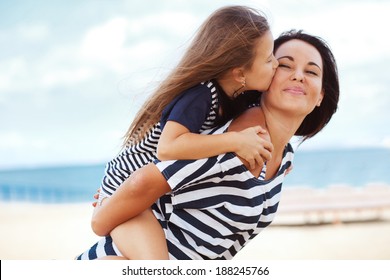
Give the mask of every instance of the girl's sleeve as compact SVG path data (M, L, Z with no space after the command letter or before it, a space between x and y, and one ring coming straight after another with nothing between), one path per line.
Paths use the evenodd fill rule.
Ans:
M167 121L174 121L181 124L189 129L189 131L194 133L198 133L206 120L209 114L212 107L212 98L210 90L206 85L200 85L187 90L184 92L170 103L164 110L160 121L162 130Z
M153 162L160 171L167 181L170 187L174 193L185 187L193 180L194 174L203 163L209 159L207 157L206 159L190 160L177 160L161 161L157 159Z
M169 185L173 193L183 192L191 189L193 190L202 187L202 185L212 181L218 180L224 176L225 172L221 159L228 157L235 157L231 152L228 156L227 154L208 158L193 160L179 160L161 161L157 159L153 162L165 178Z

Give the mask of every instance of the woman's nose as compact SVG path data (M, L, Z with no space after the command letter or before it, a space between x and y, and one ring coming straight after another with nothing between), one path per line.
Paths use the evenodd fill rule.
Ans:
M299 70L295 70L292 74L292 78L291 79L295 81L303 82L304 78L304 76L303 72Z

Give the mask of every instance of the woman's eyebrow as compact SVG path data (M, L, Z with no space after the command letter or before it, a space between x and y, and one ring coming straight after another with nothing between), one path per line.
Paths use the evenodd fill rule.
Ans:
M293 57L291 56L283 56L276 59L279 59L277 60L281 59L286 58L292 61L294 61Z
M276 59L278 60L283 59L285 58L291 61L294 61L294 58L291 56L283 56ZM321 70L322 70L320 66L314 62L309 62L308 65L312 65L317 67Z
M312 65L317 67L322 71L321 67L317 64L313 62L310 62L307 64Z

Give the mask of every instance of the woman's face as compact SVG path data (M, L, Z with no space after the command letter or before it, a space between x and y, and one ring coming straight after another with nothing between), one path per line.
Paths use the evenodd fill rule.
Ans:
M276 71L268 92L264 96L267 103L286 112L307 116L315 107L320 105L324 94L322 88L323 66L322 59L320 54L315 47L303 41L297 39L293 39L282 44L274 54L279 63L279 65Z
M269 30L260 38L256 45L255 50L256 55L254 59L253 63L250 69L244 69L245 82L246 82L245 90L253 90L264 91L268 89L272 80L274 74L278 64L273 54L273 50L274 42L272 34Z

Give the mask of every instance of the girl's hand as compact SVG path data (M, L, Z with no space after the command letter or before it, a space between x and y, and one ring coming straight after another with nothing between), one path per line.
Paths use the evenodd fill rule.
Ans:
M241 144L235 154L247 161L250 165L250 169L255 169L256 166L263 166L265 162L271 159L271 154L273 150L273 146L269 135L267 131L260 126L254 126L238 132L238 142Z

